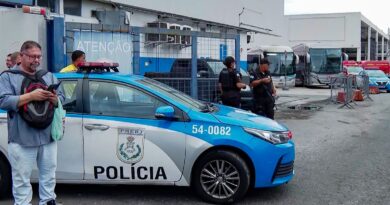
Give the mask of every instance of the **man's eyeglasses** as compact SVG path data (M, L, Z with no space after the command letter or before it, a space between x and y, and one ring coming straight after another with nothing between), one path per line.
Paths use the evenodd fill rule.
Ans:
M24 53L21 54L28 56L26 57L29 57L30 60L36 60L34 59L42 60L42 55L31 55Z

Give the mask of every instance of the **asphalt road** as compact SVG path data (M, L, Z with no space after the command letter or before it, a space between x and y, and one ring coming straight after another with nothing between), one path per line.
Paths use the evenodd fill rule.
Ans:
M390 204L390 97L390 93L373 96L375 102L364 102L356 105L354 110L338 109L336 105L330 104L323 104L324 108L316 113L305 111L289 111L277 115L281 122L285 123L294 133L294 138L296 145L295 177L289 184L275 188L257 189L250 192L240 203L245 204L295 204L299 205L306 204ZM197 204L202 203L190 188L168 187L123 186L70 185L57 185L58 200L66 204L88 205L141 204ZM12 204L11 200L2 200L0 204ZM34 193L37 193L37 186L34 186ZM36 195L34 201L35 205L37 201Z

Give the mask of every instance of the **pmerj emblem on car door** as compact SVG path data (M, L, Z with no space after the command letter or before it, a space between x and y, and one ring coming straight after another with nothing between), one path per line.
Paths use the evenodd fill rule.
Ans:
M144 155L144 131L143 129L133 128L120 128L119 127L118 132L117 156L122 162L129 164L133 164L137 163L142 160L142 159Z

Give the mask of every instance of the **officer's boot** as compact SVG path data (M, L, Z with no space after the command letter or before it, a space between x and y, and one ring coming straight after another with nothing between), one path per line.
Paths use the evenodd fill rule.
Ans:
M56 205L56 204L55 200L50 200L52 201L48 201L46 205Z

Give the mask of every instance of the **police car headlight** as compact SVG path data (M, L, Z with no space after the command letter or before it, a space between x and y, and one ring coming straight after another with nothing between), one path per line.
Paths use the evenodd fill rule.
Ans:
M291 131L281 132L274 132L266 131L250 128L244 128L245 131L250 134L254 136L264 140L273 144L280 144L287 143L291 138L292 140L292 133Z
M378 84L374 81L372 80L369 81L370 83L371 84L377 85Z

